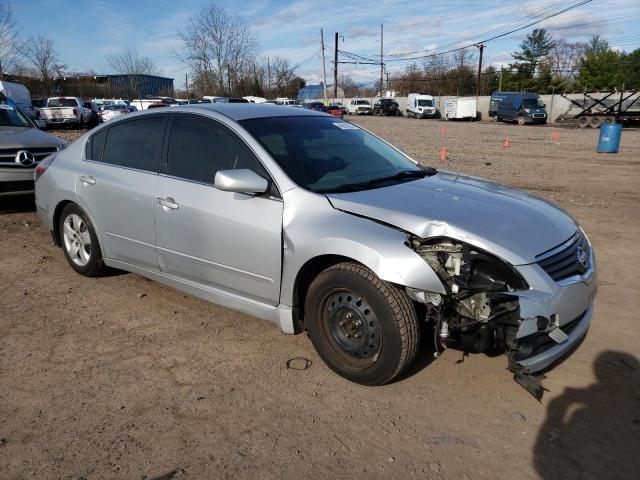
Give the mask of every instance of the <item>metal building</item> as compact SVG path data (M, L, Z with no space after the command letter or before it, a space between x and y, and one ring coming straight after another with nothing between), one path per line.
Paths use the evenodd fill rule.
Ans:
M298 93L297 98L299 100L305 100L322 99L324 96L324 85L322 82L319 84L315 84L307 85L301 88ZM333 98L333 85L327 84L327 98ZM337 90L337 97L342 98L344 97L344 92L342 88L338 87Z

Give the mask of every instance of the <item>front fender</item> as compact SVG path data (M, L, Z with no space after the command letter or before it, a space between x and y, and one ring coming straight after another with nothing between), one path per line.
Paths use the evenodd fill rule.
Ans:
M350 258L368 267L381 279L396 284L421 290L439 293L446 293L445 289L437 275L425 261L408 246L408 235L404 232L387 225L346 213L333 208L325 197L296 188L284 193L283 242L284 246L281 303L285 305L293 305L294 286L298 274L306 263L320 256L327 255L335 255Z

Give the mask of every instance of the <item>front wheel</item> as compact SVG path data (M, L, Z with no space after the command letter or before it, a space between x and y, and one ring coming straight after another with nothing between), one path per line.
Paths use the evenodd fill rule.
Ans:
M522 126L526 124L526 119L522 116L518 116L517 121L518 125Z
M398 288L379 279L372 271L357 263L345 262L333 266L320 273L311 284L305 303L305 320L310 338L318 354L333 371L350 380L363 385L380 385L390 381L404 370L414 359L419 345L419 328L415 308L406 293Z

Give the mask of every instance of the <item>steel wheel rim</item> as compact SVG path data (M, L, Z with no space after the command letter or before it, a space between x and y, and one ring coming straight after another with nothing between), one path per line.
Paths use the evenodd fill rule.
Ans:
M359 295L348 290L341 290L328 291L322 303L322 331L336 357L349 367L355 369L362 369L370 366L378 359L382 346L382 332L379 320L368 302Z
M66 252L74 263L79 266L83 267L87 265L91 258L91 238L87 226L80 216L76 214L70 214L65 219L63 225L63 240Z

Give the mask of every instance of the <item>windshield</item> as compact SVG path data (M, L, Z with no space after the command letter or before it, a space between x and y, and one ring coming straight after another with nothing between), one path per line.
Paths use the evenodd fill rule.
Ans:
M357 105L365 105L370 106L370 105L369 101L363 100L359 100L354 103Z
M28 128L32 127L32 126L26 117L20 111L9 105L4 104L0 104L0 127L5 127L9 126L14 127L21 127Z
M524 108L543 108L546 106L540 98L535 99L533 98L526 98L522 100L522 103Z
M268 152L292 180L302 187L315 192L348 191L385 186L381 184L366 185L367 183L398 174L422 174L424 170L398 151L373 135L350 123L329 117L313 116L296 116L294 117L274 117L250 119L239 122Z
M433 107L434 105L434 101L429 99L419 99L417 105L423 107Z

